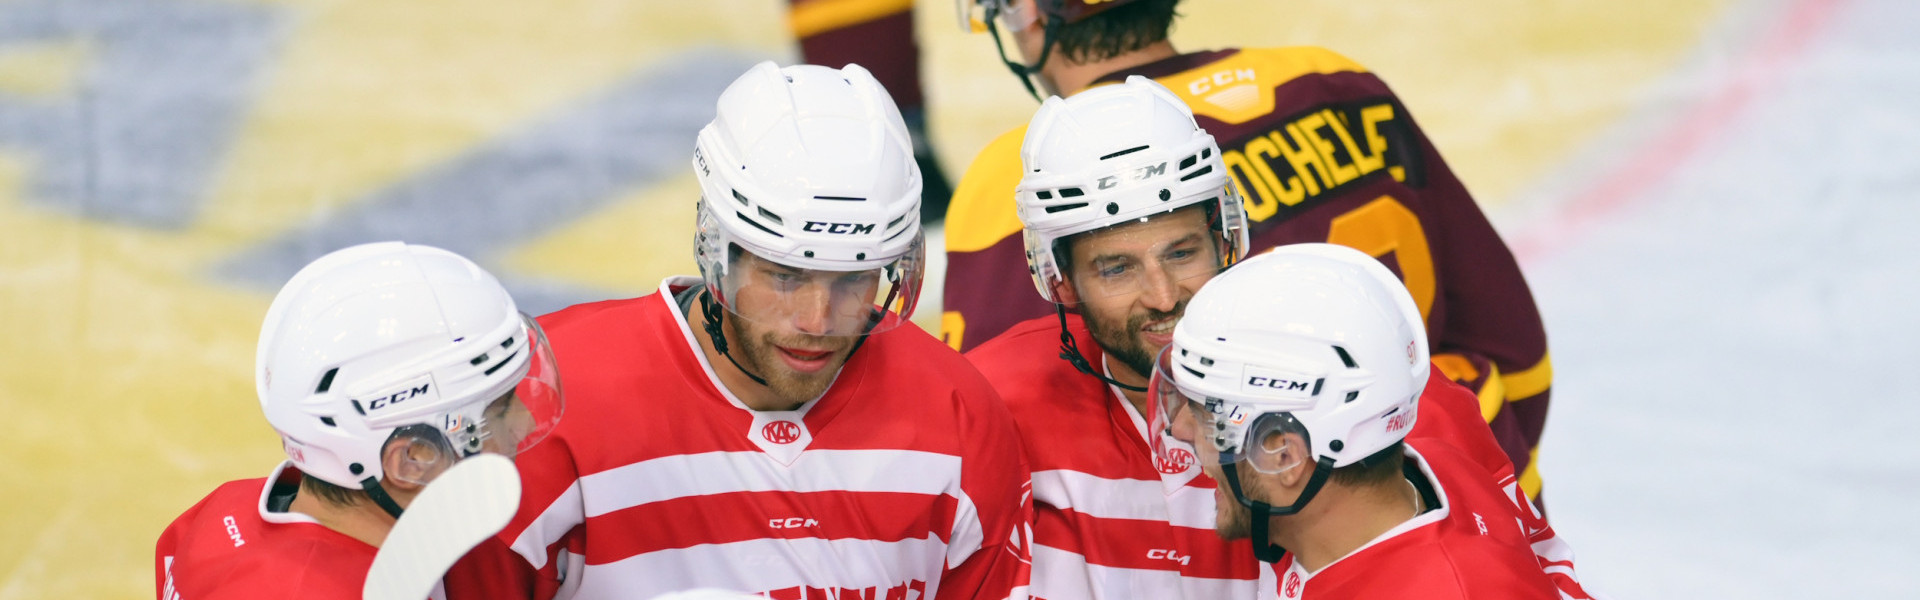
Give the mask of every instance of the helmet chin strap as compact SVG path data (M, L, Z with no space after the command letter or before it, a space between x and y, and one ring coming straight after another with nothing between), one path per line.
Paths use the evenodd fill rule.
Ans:
M1093 369L1090 363L1084 356L1079 349L1076 341L1068 328L1064 306L1056 305L1056 310L1061 326L1061 344L1059 357L1073 365L1078 371L1094 377L1108 384L1127 390L1137 392L1147 392L1147 387L1134 386L1119 382Z
M1275 563L1286 553L1285 549L1271 542L1269 535L1270 521L1272 517L1296 514L1317 494L1333 471L1333 458L1323 456L1317 462L1313 473L1296 501L1289 506L1275 507L1262 501L1252 500L1244 494L1238 475L1237 466L1222 469L1230 489L1237 501L1250 510L1251 525L1250 542L1256 558L1264 562Z
M709 335L716 351L727 358L738 370L755 382L763 386L767 386L767 381L744 367L730 354L727 341L722 327L724 307L713 301L710 292L702 291L700 295L700 299L704 324L703 328Z
M984 20L1002 61L1020 80L1027 91L1038 101L1045 101L1031 79L1035 78L1050 55L1059 31L1063 23L1058 19L1048 19L1042 16L1042 20L1046 22L1043 39L1043 49L1037 62L1031 66L1018 63L1008 58L998 32L997 17L991 15Z
M361 481L362 490L379 506L396 519L400 517L404 509L395 502L390 495L386 493L376 478L370 476Z

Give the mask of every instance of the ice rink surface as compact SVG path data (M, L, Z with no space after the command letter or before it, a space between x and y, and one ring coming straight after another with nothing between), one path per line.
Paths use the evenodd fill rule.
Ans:
M1547 323L1556 369L1554 408L1542 458L1553 521L1578 549L1583 577L1620 598L1911 598L1920 596L1920 509L1920 449L1911 431L1920 414L1920 394L1912 385L1920 355L1920 259L1920 60L1920 4L1892 0L1826 3L1812 24L1773 22L1757 31L1729 32L1663 86L1676 104L1639 120L1654 126L1613 160L1623 165L1646 155L1665 155L1670 165L1619 170L1608 176L1641 177L1633 195L1579 219L1582 225L1517 233L1540 246L1523 259ZM1534 199L1548 204L1570 196L1562 191ZM1515 219L1515 228L1553 221Z
M397 236L474 254L535 308L650 290L661 275L689 271L693 187L683 152L720 86L756 59L790 59L778 0L715 0L674 13L629 1L0 0L0 330L0 432L0 598L152 598L152 543L165 523L222 481L265 475L279 454L252 398L250 365L260 316L278 283L305 261L338 245ZM1175 39L1183 48L1320 43L1356 57L1392 83L1517 251L1545 316L1557 380L1541 461L1551 519L1577 551L1583 580L1615 598L1920 598L1920 447L1907 432L1920 418L1920 348L1920 103L1920 3L1903 0L1379 0L1188 0ZM1034 106L992 59L989 42L953 33L949 3L917 3L936 134L951 177L993 135L1024 120ZM633 222L677 224L634 233Z

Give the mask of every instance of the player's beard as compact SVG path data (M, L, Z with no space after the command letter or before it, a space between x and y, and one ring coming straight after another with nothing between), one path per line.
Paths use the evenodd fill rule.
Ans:
M729 319L726 323L731 331L727 334L739 349L740 359L753 373L766 380L766 386L784 403L796 406L819 397L825 393L850 355L853 344L858 338L847 336L811 336L803 334L781 334L771 331L757 331L755 327L742 323L742 319ZM778 347L781 346L831 350L826 368L813 373L801 373L788 368L777 354L781 352Z
M1218 492L1216 496L1217 503L1215 528L1218 536L1224 540L1233 540L1251 537L1251 510L1235 497L1233 491L1222 476L1211 469L1207 469L1207 475L1215 480ZM1251 494L1253 491L1244 486L1252 484L1243 476L1241 480L1243 491ZM1237 463L1225 465L1219 468L1237 468Z
M1163 348L1157 347L1147 348L1142 330L1146 323L1171 318L1177 318L1183 314L1187 301L1181 300L1170 312L1151 309L1131 316L1121 323L1116 319L1106 319L1099 315L1088 315L1086 322L1091 334L1107 355L1119 361L1143 378L1152 372L1154 360Z

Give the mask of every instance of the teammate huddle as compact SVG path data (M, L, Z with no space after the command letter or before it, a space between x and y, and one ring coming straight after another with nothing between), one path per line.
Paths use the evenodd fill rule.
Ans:
M1338 55L1310 48L1176 54L1165 39L1175 0L960 0L978 27L1009 37L1023 60L1007 64L1047 99L1028 125L990 144L960 182L948 218L947 345L910 325L924 273L923 184L910 127L886 90L864 68L756 65L723 92L691 155L701 190L694 252L700 276L669 278L647 297L581 304L532 320L481 267L443 250L394 242L345 248L310 263L279 292L263 326L256 377L263 408L289 456L268 478L229 482L175 521L158 541L155 578L160 599L357 597L376 549L420 490L459 459L487 451L514 457L522 478L518 515L448 571L433 598L648 598L706 587L772 598L1585 598L1568 550L1538 511L1530 458L1543 419L1549 368L1537 313L1510 254L1384 83Z

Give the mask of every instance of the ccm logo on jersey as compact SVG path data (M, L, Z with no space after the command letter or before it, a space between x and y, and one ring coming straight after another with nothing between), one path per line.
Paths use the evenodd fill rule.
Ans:
M860 234L872 234L876 224L866 223L836 223L813 221L808 221L803 227L803 231L815 233L823 233L849 235Z
M232 541L234 547L241 547L245 543L242 538L236 519L230 515L223 518L223 522L226 532Z
M795 442L800 438L801 430L799 425L791 421L772 421L763 426L761 434L766 440L778 444L787 444Z
M769 520L769 526L774 529L797 529L817 527L819 523L818 521L810 518L795 518L777 519L779 518Z
M1189 565L1191 555L1179 555L1177 550L1169 549L1152 549L1147 552L1147 558L1154 560L1165 560L1178 563L1183 566Z

